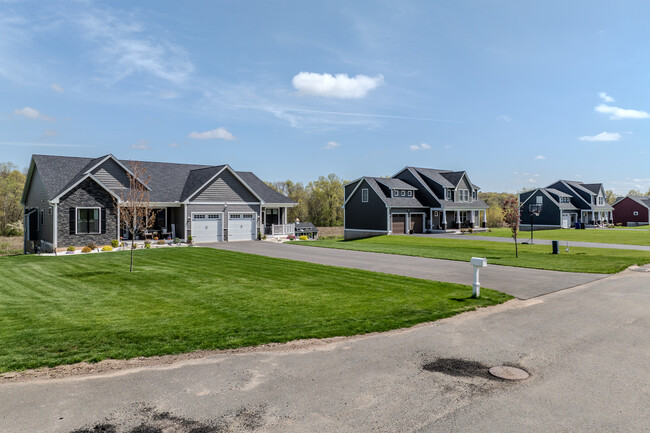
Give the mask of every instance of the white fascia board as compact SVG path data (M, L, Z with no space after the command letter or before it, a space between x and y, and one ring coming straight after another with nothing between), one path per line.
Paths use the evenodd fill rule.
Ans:
M226 169L241 183L261 202L259 203L264 203L264 201L230 166L226 164L226 165L200 187L195 190L184 202L185 204L189 204L191 199L216 179Z
M62 192L53 199L48 203L54 204L58 204L61 197L63 196L76 187L85 180L90 178L91 179L108 192L114 197L118 200L118 203L122 203L120 197L118 196L101 182L97 178L91 174L87 174L74 184Z
M294 207L298 205L298 203L270 203L262 202L265 207Z
M534 196L536 192L540 191L540 188L538 188L534 190L526 200L522 203L520 202L519 206L520 208ZM520 195L518 195L519 201L520 199Z
M365 177L362 177L358 179L358 183L356 187L353 190L347 199L344 201L343 206L345 206L350 199L355 193L361 184L365 181Z

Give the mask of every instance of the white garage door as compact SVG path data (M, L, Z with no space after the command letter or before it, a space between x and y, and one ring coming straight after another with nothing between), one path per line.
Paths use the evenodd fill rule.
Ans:
M222 241L222 218L220 214L210 213L192 213L192 217L191 232L194 242L209 242Z
M252 240L256 239L255 234L256 223L255 214L245 213L229 214L228 229L228 241L247 240Z

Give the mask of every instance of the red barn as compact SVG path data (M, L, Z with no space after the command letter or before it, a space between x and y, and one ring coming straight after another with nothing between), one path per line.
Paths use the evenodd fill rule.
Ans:
M624 226L627 226L629 222L637 223L636 225L650 224L650 197L642 196L629 196L620 200L613 205L614 209L614 223L616 224L620 223Z

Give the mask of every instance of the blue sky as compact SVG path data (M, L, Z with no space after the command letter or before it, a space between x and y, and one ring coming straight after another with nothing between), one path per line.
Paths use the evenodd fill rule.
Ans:
M269 181L289 179L306 182L332 172L349 181L363 175L392 175L405 165L464 170L483 191L510 191L546 185L560 178L602 183L619 193L650 188L650 97L650 49L648 23L650 3L643 1L466 1L444 2L420 1L249 1L53 2L0 0L0 161L12 161L24 168L33 153L96 157L111 152L119 158L209 164L227 163L238 170L250 170Z

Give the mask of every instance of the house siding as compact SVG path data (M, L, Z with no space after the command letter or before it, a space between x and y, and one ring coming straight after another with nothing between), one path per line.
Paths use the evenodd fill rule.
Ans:
M628 196L614 205L613 220L615 224L620 223L626 227L628 222L634 222L648 224L649 222L649 209L629 197ZM636 210L638 215L633 215Z
M419 189L415 192L415 196L421 203L431 207L438 208L441 206L439 202L427 192L424 185L413 176L413 174L406 169L394 177L401 180ZM430 184L424 179L423 179L429 187L438 197L442 197L442 187L432 182Z
M345 229L368 230L380 230L388 232L387 221L387 214L386 205L366 181L362 180L360 185L345 205ZM368 203L362 203L362 190L368 188Z
M539 216L534 216L532 220L534 225L561 226L561 216L559 207L545 194L541 191L537 190L534 194L529 194L530 199L525 203L521 209L521 226L530 225L531 221L531 217L528 211L530 203L537 203L537 197L540 196L543 198L542 205L542 211ZM525 199L520 198L520 203L524 203Z
M125 170L113 160L110 158L102 164L91 173L103 184L107 187L112 189L127 188L129 187L129 181L128 176Z
M41 176L36 166L33 171L32 179L30 185L25 201L25 208L29 209L33 208L38 209L39 217L35 220L38 225L38 231L35 226L30 227L30 238L38 245L41 241L53 243L53 215L49 215L49 210L52 206L48 203L46 190ZM43 225L40 224L40 212L43 211ZM25 233L25 242L29 241L27 238L27 233Z
M198 193L192 200L198 202L248 202L259 202L259 200L251 193L247 187L243 184L228 170L224 170L213 182Z
M58 247L77 246L84 246L92 242L98 245L103 245L110 244L111 240L118 239L117 218L117 213L114 205L113 198L107 191L91 179L86 179L80 184L61 198L58 208ZM77 207L98 207L102 208L102 218L101 229L106 233L98 234L75 234L75 220L70 210Z
M464 189L468 190L468 202L473 202L472 197L472 189L471 185L468 181L466 176L464 176L461 180L456 188L454 195L455 195L455 200L456 202L460 202L460 195L457 191ZM461 202L464 203L468 203L466 202Z

